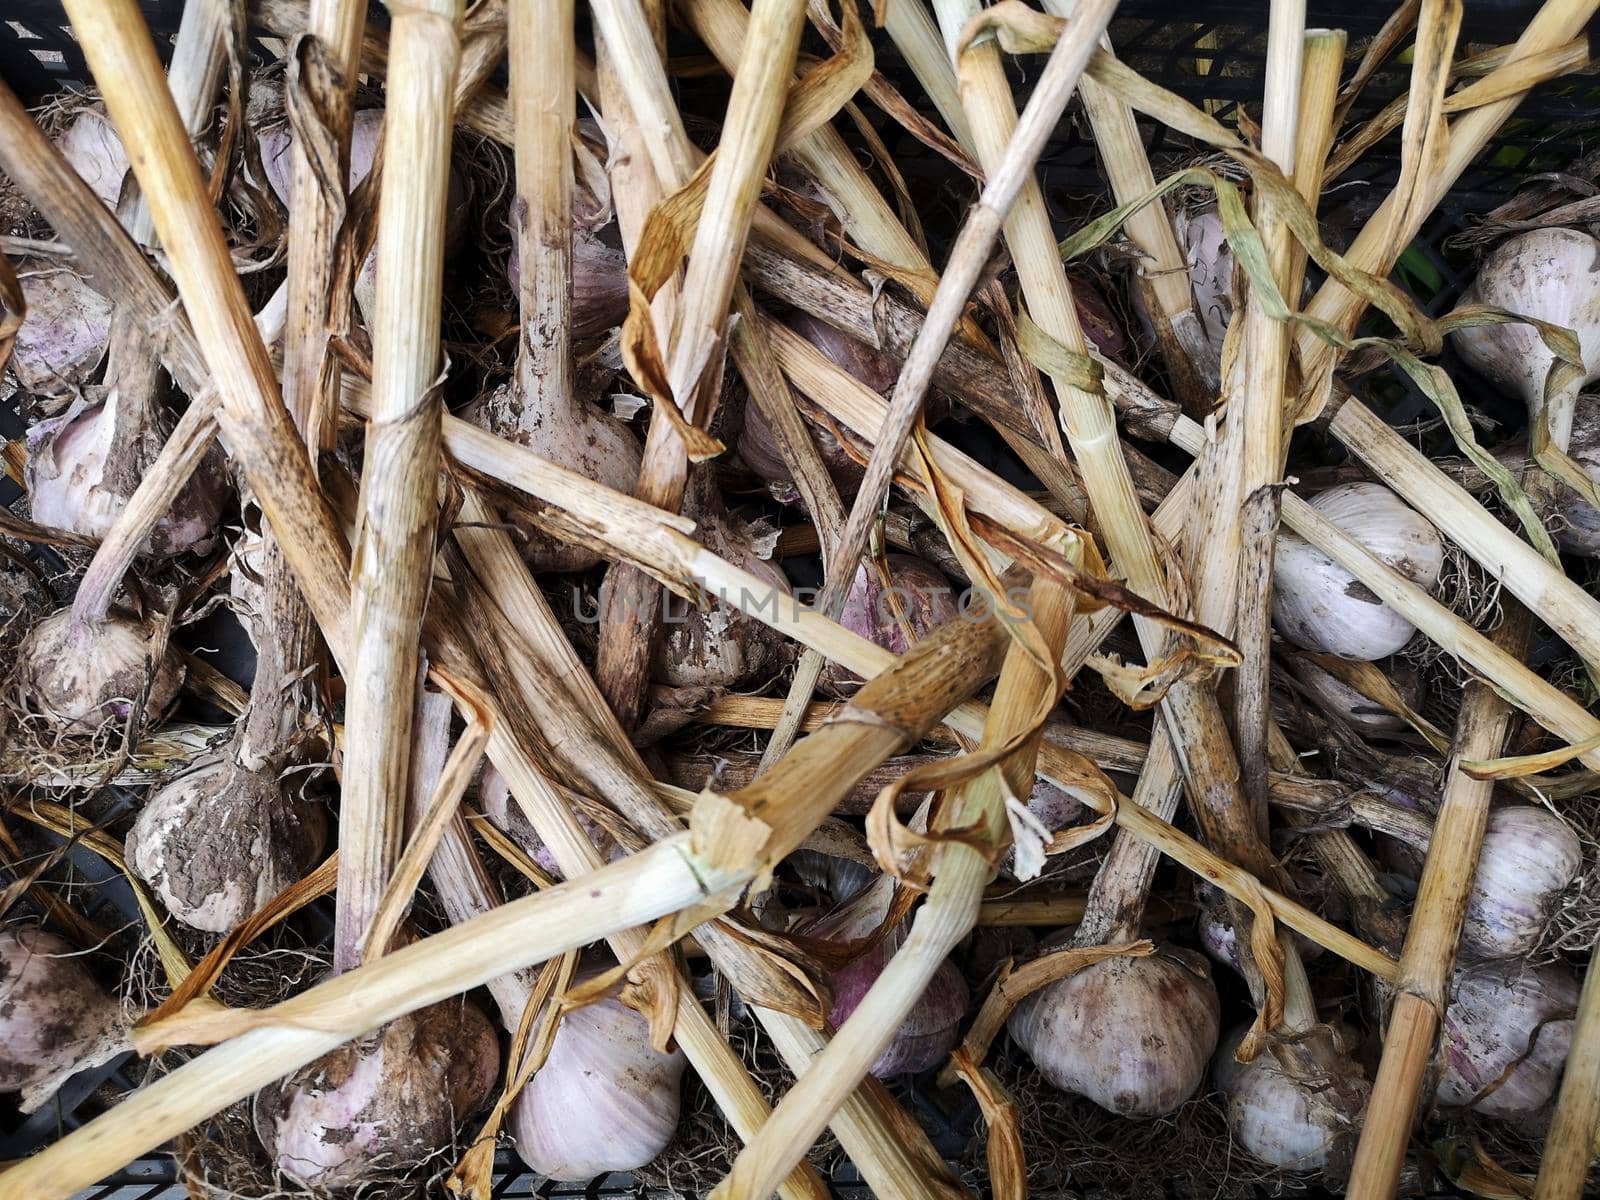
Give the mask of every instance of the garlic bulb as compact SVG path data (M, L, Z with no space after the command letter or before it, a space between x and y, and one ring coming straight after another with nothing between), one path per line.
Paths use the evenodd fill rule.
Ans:
M1051 1085L1082 1095L1111 1112L1127 1117L1153 1117L1172 1112L1198 1089L1220 1030L1220 1002L1205 958L1177 947L1164 946L1148 957L1113 957L1085 968L1034 993L1012 1015L1007 1028Z
M1487 257L1461 302L1492 305L1568 328L1576 334L1587 371L1582 383L1600 376L1600 240L1576 229L1544 228L1521 233L1501 244ZM1469 364L1509 394L1521 397L1532 408L1542 402L1545 382L1553 357L1534 327L1522 322L1464 328L1451 332L1453 346Z
M54 934L21 925L0 929L0 1093L21 1092L20 1110L28 1114L43 1106L73 1074L106 1063L127 1049L126 1024L120 1005L104 991L85 968L74 947Z
M582 1182L607 1172L632 1170L647 1164L666 1147L679 1125L680 1083L686 1061L680 1051L662 1055L651 1046L646 1018L609 996L563 1015L548 1057L518 1097L511 1114L511 1130L518 1153L531 1169L561 1181Z
M37 522L99 539L108 534L151 465L159 455L174 423L161 410L145 411L143 405L119 405L116 390L110 390L100 404L75 403L64 414L38 422L28 430L28 480L32 517ZM218 455L208 455L175 499L171 509L158 520L141 552L162 559L190 551L207 553L228 493L226 471Z
M905 554L888 554L885 559L890 584L886 588L878 563L865 559L859 566L839 619L842 626L899 655L911 648L898 619L903 614L917 640L961 615L957 595L948 578L928 561ZM860 687L860 677L832 662L822 670L818 684L829 693L844 698Z
M145 717L157 721L172 705L187 673L181 659L170 646L152 671L150 660L153 631L129 616L112 614L98 624L75 621L71 610L61 610L40 621L29 633L18 650L19 667L14 680L15 694L23 711L43 719L52 728L66 734L92 734L108 721L125 721L149 682Z
M81 110L54 143L81 178L108 207L115 209L119 201L123 181L130 167L125 148L109 118L99 106Z
M970 999L966 982L949 960L940 963L928 985L892 1039L869 1070L880 1080L927 1070L942 1062L959 1041L959 1028ZM836 1029L849 1018L883 971L904 938L904 927L889 932L882 940L833 974L834 1001L828 1020ZM887 916L891 892L880 886L861 893L806 929L807 935L844 943L870 935Z
M1279 633L1297 646L1369 662L1402 649L1416 628L1337 564L1299 537L1287 532L1278 537L1274 570L1273 621ZM1443 541L1434 527L1381 484L1357 482L1330 489L1310 502L1322 515L1380 559L1426 591L1435 588L1444 563Z
M670 594L664 598L663 634L655 648L652 666L655 679L669 686L735 686L771 678L788 659L788 641L769 626L737 611L731 604L714 597L704 609ZM683 512L695 521L697 539L708 549L760 579L765 590L751 597L731 597L770 611L776 606L792 604L790 583L778 567L755 551L750 528L727 512L717 490L713 464L699 464L692 472Z
M488 1100L499 1070L499 1046L491 1024L472 1002L459 997L407 1014L258 1091L254 1104L254 1127L276 1170L307 1189L349 1190L405 1172L452 1143L462 1122Z
M1214 1083L1226 1102L1229 1127L1237 1144L1260 1161L1284 1170L1341 1173L1348 1167L1358 1131L1357 1121L1371 1087L1361 1076L1349 1075L1336 1087L1326 1086L1326 1081L1302 1082L1289 1075L1275 1059L1269 1047L1250 1063L1239 1063L1234 1056L1248 1028L1240 1026L1219 1047L1213 1072Z
M1534 948L1549 922L1560 897L1581 870L1583 858L1581 842L1565 821L1543 808L1525 804L1511 804L1491 809L1462 932L1463 946L1483 957L1508 957L1526 954Z
M1354 731L1372 737L1403 736L1410 728L1406 722L1308 659L1297 656L1291 660L1290 668L1313 702L1326 714L1337 719ZM1422 697L1422 682L1418 671L1408 663L1398 661L1384 665L1384 675L1395 687L1404 701L1415 710L1419 707Z
M1487 1116L1509 1118L1530 1115L1553 1098L1567 1057L1579 988L1569 969L1557 963L1535 967L1519 962L1473 964L1455 972L1451 1000L1442 1020L1440 1043L1444 1069L1438 1085L1437 1102L1448 1107L1469 1107Z
M626 256L622 251L608 244L597 231L576 220L573 225L573 248L571 310L572 334L575 339L594 338L621 324L627 314L629 303ZM519 286L521 277L519 257L514 251L507 260L506 275L514 291Z
M24 392L47 395L72 395L88 381L104 357L110 338L113 304L72 271L36 261L18 261L17 272L28 310L17 332L8 366Z
M1525 804L1496 806L1490 811L1461 934L1463 948L1482 958L1524 956L1537 945L1561 896L1582 867L1582 843L1564 821L1541 807ZM1425 822L1379 819L1373 816L1370 823L1411 852L1396 861L1402 867L1411 860L1419 865L1430 840Z
M128 867L155 891L174 918L192 928L217 933L229 932L289 885L299 880L320 860L328 834L324 809L283 784L272 769L249 770L230 758L193 768L149 796L126 841Z

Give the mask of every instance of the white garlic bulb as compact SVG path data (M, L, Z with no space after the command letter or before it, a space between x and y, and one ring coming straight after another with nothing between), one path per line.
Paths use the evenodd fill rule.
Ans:
M1274 570L1273 621L1281 635L1302 648L1369 662L1402 649L1415 631L1414 626L1331 559L1294 534L1285 532L1278 537ZM1312 507L1378 558L1428 592L1436 587L1444 562L1443 542L1435 528L1389 489L1376 483L1356 482L1327 490L1311 501Z
M21 1092L21 1112L31 1113L46 1103L72 1074L103 1064L127 1049L127 1028L120 1005L100 987L84 966L74 947L58 936L33 927L15 926L0 930L0 1093Z
M1600 240L1571 228L1546 228L1525 232L1507 240L1486 258L1462 302L1498 306L1516 314L1537 318L1572 330L1578 337L1588 383L1600 373ZM1531 408L1542 401L1547 374L1554 358L1534 327L1524 322L1461 328L1450 335L1456 349L1469 364L1511 395L1520 396Z
M1164 947L1148 957L1111 957L1068 976L1029 996L1010 1018L1008 1029L1051 1085L1084 1096L1111 1112L1130 1117L1153 1117L1172 1112L1199 1088L1218 1035L1221 1009L1208 962L1201 956L1178 948Z
M1533 950L1547 925L1558 900L1582 867L1582 846L1576 834L1561 818L1541 807L1522 803L1493 808L1490 812L1462 933L1463 945L1482 957L1511 957Z
M115 209L119 200L123 181L130 167L126 151L109 117L98 106L81 110L54 143L64 157L93 192L109 207Z
M170 646L151 674L150 656L153 631L129 617L112 614L100 623L79 622L69 608L49 615L31 630L17 651L20 665L14 684L21 708L64 734L92 734L108 721L126 721L136 700L149 688L145 714L151 720L159 719L173 703L186 674L182 661Z
M311 1063L256 1093L253 1116L256 1131L277 1171L317 1193L356 1189L404 1173L451 1144L462 1122L487 1101L499 1070L499 1045L492 1026L476 1005L463 998L455 998L409 1013Z
M126 840L126 855L130 869L152 887L174 918L194 929L226 934L301 877L319 861L328 836L324 809L285 785L271 769L249 770L229 758L193 768L150 795Z
M1229 1127L1237 1144L1260 1161L1284 1170L1339 1173L1347 1167L1358 1130L1356 1123L1371 1087L1352 1065L1337 1087L1299 1081L1286 1072L1267 1048L1249 1063L1239 1063L1235 1056L1248 1028L1239 1027L1219 1047L1213 1072L1214 1083L1226 1102Z
M680 1104L679 1087L686 1060L680 1051L662 1055L651 1046L646 1018L609 996L563 1015L548 1057L518 1097L511 1114L511 1129L519 1156L535 1171L562 1181L583 1182L607 1172L633 1170L650 1162L666 1147L678 1127Z
M1469 1107L1487 1116L1510 1118L1532 1114L1553 1098L1567 1057L1579 988L1569 969L1557 963L1534 967L1521 962L1478 963L1458 970L1453 981L1452 996L1441 1025L1440 1047L1444 1067L1438 1087L1438 1103L1450 1107Z

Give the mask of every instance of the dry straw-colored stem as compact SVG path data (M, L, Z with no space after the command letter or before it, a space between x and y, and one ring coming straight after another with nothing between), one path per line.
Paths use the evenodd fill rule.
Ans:
M664 349L671 396L689 422L703 421L720 378L728 312L738 278L738 267L759 201L761 184L773 151L804 24L805 0L757 0L749 20L748 51L740 61L688 260L675 324ZM613 708L628 724L635 720L648 679L648 666L662 594L649 580L623 567L608 578L597 662L599 681ZM667 421L656 421L648 436L636 494L671 512L682 503L688 461L677 433ZM608 46L618 53L619 68L625 79L634 72L661 73L653 43L645 54L623 54L623 48L642 50L637 30L643 14L626 23L619 20L622 3L595 7ZM656 167L664 182L680 188L687 180L692 157L685 144L674 148L669 174ZM631 41L624 32L613 38L614 28L625 23L636 28ZM636 116L652 113L630 95Z
M1560 1090L1546 1140L1534 1194L1535 1200L1578 1200L1585 1193L1588 1176L1594 1160L1597 1130L1600 1126L1600 973L1590 964L1586 976Z
M1476 780L1460 769L1460 763L1500 755L1515 712L1489 686L1475 682L1464 697L1456 732L1451 769L1445 784L1395 982L1397 994L1351 1174L1349 1196L1392 1197L1398 1185L1425 1070L1442 1015L1449 1002L1449 978L1472 887L1494 787L1493 782ZM1511 655L1525 655L1531 626L1525 610L1517 606L1498 630L1495 643Z
M340 861L334 954L334 970L347 970L361 960L359 948L399 854L403 835L422 616L429 591L437 500L442 404L434 385L438 375L445 211L452 130L451 116L463 5L458 0L435 0L398 7L393 14L385 128L386 159L406 167L387 182L380 200L373 376L351 583L351 656L346 673L346 735L340 809Z

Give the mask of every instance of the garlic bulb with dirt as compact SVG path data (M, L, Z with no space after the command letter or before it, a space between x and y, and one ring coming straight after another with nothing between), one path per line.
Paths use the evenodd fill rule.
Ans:
M1485 1116L1515 1118L1535 1113L1554 1097L1568 1053L1580 989L1570 969L1560 962L1537 966L1512 961L1473 964L1457 970L1452 982L1452 994L1441 1025L1440 1048L1443 1064L1437 1092L1438 1103L1448 1107L1468 1107Z
M1301 648L1369 662L1396 652L1409 641L1416 628L1331 559L1294 534L1285 532L1278 536L1274 568L1273 623L1281 635ZM1444 563L1444 543L1435 527L1380 483L1346 484L1321 493L1311 501L1312 507L1381 560L1428 592L1437 585Z
M402 1175L453 1142L464 1120L488 1101L500 1068L500 1049L491 1024L474 1003L464 998L453 998L402 1016L271 1084L255 1095L253 1125L275 1169L301 1186L322 1191L351 1191Z
M15 266L28 311L15 337L7 367L24 393L69 397L88 381L104 359L110 338L114 305L69 268L37 260L21 260Z
M1289 669L1314 705L1324 713L1358 733L1375 738L1404 736L1410 728L1405 721L1307 658L1295 655L1290 661ZM1402 661L1383 664L1384 675L1412 710L1418 709L1422 698L1422 680L1416 668Z
M1008 1031L1051 1085L1086 1097L1103 1108L1123 1116L1146 1118L1169 1114L1195 1093L1203 1079L1220 1029L1220 1001L1205 957L1182 948L1162 946L1144 957L1113 956L1072 973L1027 997L1008 1020ZM1120 831L1094 879L1083 917L1070 943L1077 948L1128 943L1137 938L1159 856L1157 850ZM1176 810L1177 790L1171 789L1154 805L1159 816L1168 820Z
M912 643L942 625L961 616L961 605L949 579L928 561L906 554L887 554L881 564L867 557L859 565L839 618L841 625L898 655L906 652ZM819 684L826 692L843 698L854 693L861 684L860 677L835 663L829 663L819 675ZM901 622L903 618L912 636L908 638Z
M77 950L63 938L32 926L13 925L0 930L0 1093L20 1093L21 1112L30 1113L42 1107L73 1074L105 1063L128 1049L127 1026L120 1004L102 989L83 964Z
M511 1112L511 1131L518 1154L533 1170L561 1181L583 1182L608 1172L633 1170L652 1161L670 1143L680 1120L680 1085L686 1060L680 1051L662 1055L650 1043L647 1019L611 996L567 1012L561 1019L548 1056L518 1097Z
M1359 1132L1359 1116L1371 1091L1367 1080L1352 1072L1343 1075L1337 1087L1298 1080L1281 1066L1267 1047L1252 1062L1240 1063L1235 1055L1248 1029L1242 1026L1231 1033L1219 1047L1212 1078L1226 1105L1228 1124L1236 1144L1261 1162L1284 1170L1342 1175L1348 1168Z
M880 1080L925 1071L943 1062L960 1039L960 1025L971 999L967 985L954 964L947 960L939 964L931 980L893 1038L869 1070ZM835 1029L842 1025L856 1009L904 940L904 924L832 974L834 998L828 1021ZM888 914L893 888L872 885L803 930L806 935L844 944L873 934Z
M304 877L321 858L327 839L326 811L268 769L251 770L228 758L192 768L148 797L128 837L125 851L130 870L149 885L175 919L192 928L215 933L228 933L284 889Z
M93 734L108 722L126 722L142 696L144 719L159 720L173 704L187 672L182 660L169 644L153 663L156 631L151 625L128 614L109 612L99 621L81 620L73 608L49 615L31 629L19 648L12 692L22 714L42 721L50 729L63 734Z
M627 314L629 302L626 257L622 251L607 243L598 231L576 221L573 228L572 296L571 301L572 336L579 340L597 337L621 324ZM519 287L521 273L517 253L512 253L508 260L506 274L514 291Z
M734 686L772 677L784 665L789 654L788 641L771 627L737 611L731 603L712 597L703 608L668 594L662 621L663 629L651 662L655 679L669 686ZM682 511L696 522L695 536L707 549L757 577L764 584L762 594L728 599L747 602L770 611L776 606L791 604L791 587L779 567L756 553L751 529L725 509L717 488L714 463L702 463L691 468Z

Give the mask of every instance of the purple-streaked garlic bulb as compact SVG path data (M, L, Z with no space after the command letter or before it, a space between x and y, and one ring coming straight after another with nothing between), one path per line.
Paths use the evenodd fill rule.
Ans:
M127 838L126 851L129 868L152 888L175 919L192 928L215 933L227 933L304 875L320 860L328 836L325 810L267 769L251 770L229 758L192 769L150 795Z
M1079 1094L1117 1115L1144 1118L1170 1114L1199 1088L1219 1032L1220 1004L1208 963L1200 954L1166 945L1147 957L1113 957L1079 970L1029 996L1011 1017L1007 1028L1048 1082L1059 1089Z
M573 228L573 247L571 308L572 334L575 339L594 338L621 324L627 314L629 303L626 255L608 243L594 230L575 220ZM507 278L514 291L520 284L519 256L513 252L507 260Z
M1286 532L1278 536L1274 569L1273 622L1281 635L1303 649L1326 652L1369 662L1396 652L1409 641L1416 628L1330 558L1294 534ZM1327 490L1311 500L1312 507L1362 546L1427 592L1436 587L1444 562L1443 542L1436 528L1383 485L1358 481Z
M788 319L789 326L834 362L881 396L888 394L898 378L899 360L807 314L799 313ZM772 430L753 399L744 406L744 421L737 443L738 456L749 469L775 489L784 502L798 502L799 496ZM851 457L831 431L823 425L809 425L809 429L822 460L842 497L848 500L857 490L864 474L864 466Z
M1390 737L1403 735L1410 729L1406 722L1308 659L1296 656L1292 661L1290 669L1316 706L1354 731L1372 737ZM1384 665L1384 673L1406 703L1415 710L1421 704L1422 692L1421 676L1414 667L1404 662L1395 662Z
M464 998L454 998L405 1015L319 1059L256 1093L254 1127L275 1169L298 1184L319 1191L348 1191L402 1174L453 1143L462 1122L488 1100L498 1073L501 1052L492 1026L476 1005Z
M1122 331L1121 324L1099 288L1089 276L1080 272L1069 272L1069 280L1076 311L1083 333L1097 350L1108 359L1120 362L1126 357L1128 342Z
M114 305L70 269L28 259L15 264L28 310L15 338L8 368L24 393L70 396L88 381L105 356L110 337Z
M1235 925L1226 899L1219 897L1204 905L1200 912L1198 934L1202 947L1213 961L1229 966L1237 973L1244 976L1243 963ZM1310 939L1296 935L1296 945L1303 962L1309 962L1320 956L1323 947Z
M1442 1021L1440 1041L1444 1069L1436 1092L1439 1104L1449 1107L1469 1107L1486 1116L1513 1119L1535 1113L1554 1097L1568 1052L1579 991L1571 970L1562 964L1530 966L1522 962L1477 963L1457 970L1453 980L1451 1000Z
M714 598L703 609L675 596L667 597L661 637L655 649L652 665L655 678L668 686L736 686L771 677L785 664L789 653L787 641L771 627L736 610L732 602L745 601L767 611L790 603L791 587L779 567L756 553L749 527L726 510L716 489L714 467L702 463L692 472L683 512L696 522L696 537L707 549L757 577L760 593L749 597Z
M1336 1088L1296 1079L1279 1064L1269 1047L1248 1063L1237 1062L1236 1052L1247 1030L1242 1025L1219 1045L1212 1077L1226 1104L1229 1128L1237 1145L1262 1162L1283 1170L1341 1174L1347 1169L1359 1130L1358 1120L1371 1086L1358 1074L1347 1074Z
M926 560L903 554L890 554L885 557L888 579L886 587L879 565L868 558L859 565L839 620L846 628L899 655L905 653L912 645L898 619L903 614L916 640L962 615L957 593L946 576ZM822 670L819 681L823 689L836 696L848 696L860 687L860 677L832 662Z
M1561 897L1582 868L1582 843L1564 820L1537 805L1509 804L1491 808L1461 934L1463 949L1480 958L1506 958L1525 955L1536 947ZM1426 851L1429 840L1424 823L1385 820L1380 827L1385 834L1400 841L1418 857Z
M117 208L123 182L130 167L125 148L109 118L99 107L82 109L55 141L55 145L81 178L106 205L113 209Z
M20 709L62 734L92 734L107 722L125 722L141 696L145 696L145 718L160 719L174 703L187 671L170 644L158 662L151 662L155 630L128 615L112 613L98 624L75 620L72 610L61 610L41 620L19 646L13 690Z
M949 960L940 963L928 985L893 1038L869 1070L876 1078L887 1079L928 1070L942 1062L959 1041L960 1025L970 1000L967 984ZM837 1029L850 1017L890 961L905 935L902 926L832 975L834 1001L828 1020ZM843 943L869 936L887 915L888 890L875 887L836 909L805 930L806 935Z
M91 976L72 945L60 937L33 927L16 925L0 930L0 1093L20 1093L20 1110L29 1114L44 1105L67 1079L79 1072L103 1064L127 1049L127 1025L120 1006Z
M164 411L140 403L122 404L113 389L100 404L75 403L63 414L37 422L26 434L29 454L27 472L32 515L36 522L98 539L107 535L162 449L173 423ZM165 558L192 551L208 552L229 491L227 477L219 456L209 454L176 498L170 510L157 521L141 551L151 557Z
M535 1171L562 1181L583 1182L608 1172L633 1170L650 1162L667 1146L679 1125L680 1084L686 1060L680 1051L663 1055L651 1046L646 1018L611 996L564 1014L546 1060L520 1094L510 1114L511 1131L519 1155Z

